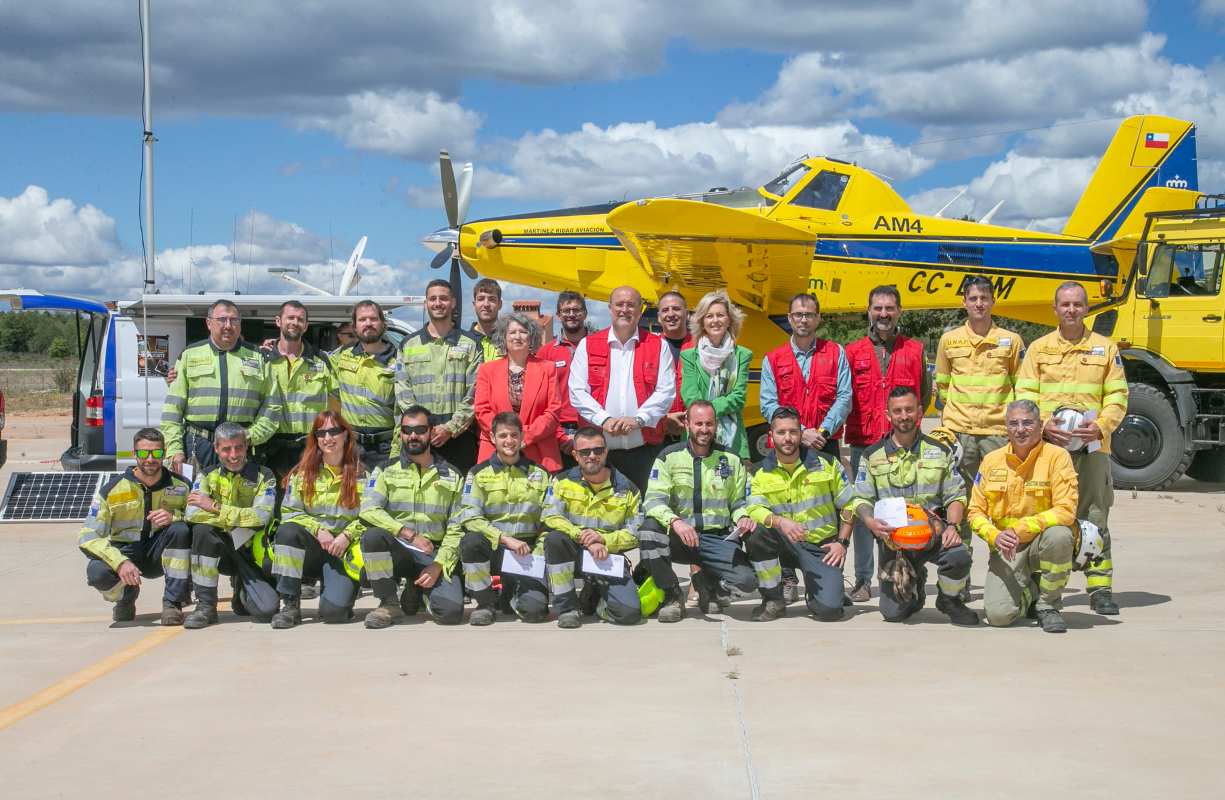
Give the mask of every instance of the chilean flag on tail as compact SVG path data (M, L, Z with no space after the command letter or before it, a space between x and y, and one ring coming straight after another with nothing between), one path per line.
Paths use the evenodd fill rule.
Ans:
M1145 141L1144 145L1146 148L1167 149L1169 146L1169 133L1160 133L1150 132L1145 134Z

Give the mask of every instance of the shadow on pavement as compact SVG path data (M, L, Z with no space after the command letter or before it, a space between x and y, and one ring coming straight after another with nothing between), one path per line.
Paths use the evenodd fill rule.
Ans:
M1172 598L1168 595L1158 594L1142 591L1113 592L1114 601L1122 608L1134 608L1158 605L1170 602ZM1087 594L1082 594L1065 600L1064 606L1087 606L1089 601Z

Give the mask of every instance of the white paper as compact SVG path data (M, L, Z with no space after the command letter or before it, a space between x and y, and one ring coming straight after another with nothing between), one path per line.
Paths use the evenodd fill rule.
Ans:
M589 574L618 579L625 577L625 557L617 554L610 554L604 559L596 561L589 551L584 550L582 557L582 572Z
M1086 451L1090 453L1098 452L1101 448L1101 441L1096 439L1091 441L1086 442ZM1091 422L1096 420L1098 415L1096 410L1089 410L1084 413L1083 418L1084 422Z
M879 500L874 504L873 516L877 519L894 528L905 527L908 523L906 503L905 498L894 497Z
M734 526L732 530L728 535L724 537L725 541L738 542L741 537L740 532Z
M397 535L394 540L408 549L425 555L429 555L428 553L412 544Z
M180 467L179 474L189 482L194 482L194 468L189 462L183 462Z
M536 555L520 556L509 550L505 550L500 572L536 578L543 581L545 576L545 569L546 561L544 555Z

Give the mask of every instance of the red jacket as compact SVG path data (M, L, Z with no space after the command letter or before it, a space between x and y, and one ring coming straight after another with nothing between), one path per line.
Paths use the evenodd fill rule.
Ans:
M771 351L766 356L776 383L778 404L795 407L800 413L800 421L803 428L816 428L826 416L837 398L837 380L840 349L836 342L817 338L807 381L804 377L790 341ZM831 431L831 436L836 437L839 431Z
M529 356L525 371L523 393L519 415L524 427L524 440L523 455L549 472L561 470L561 459L556 433L561 405L561 389L556 368L552 362ZM513 410L509 397L509 360L505 357L483 363L478 369L474 403L475 417L480 431L478 462L482 462L495 453L490 431L492 420L497 413Z
M845 349L852 377L853 391L852 407L845 425L845 440L847 444L861 447L875 444L892 430L885 411L888 394L897 386L910 386L918 396L922 388L923 349L919 341L898 334L886 374L882 377L873 342L866 336L847 345Z
M658 379L661 348L665 346L660 336L640 327L638 334L638 342L633 354L633 381L638 405L644 403L654 391ZM607 399L610 356L610 348L608 340L610 328L606 328L587 336L588 375L587 379L592 397L601 405L605 405ZM641 429L646 444L662 444L663 435L658 427Z

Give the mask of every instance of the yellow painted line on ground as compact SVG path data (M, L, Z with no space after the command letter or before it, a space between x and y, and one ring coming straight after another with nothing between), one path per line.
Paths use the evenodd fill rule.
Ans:
M182 627L168 627L154 630L133 644L57 682L26 699L0 710L0 732L25 718L57 702L182 633Z

